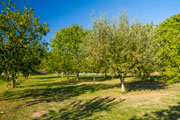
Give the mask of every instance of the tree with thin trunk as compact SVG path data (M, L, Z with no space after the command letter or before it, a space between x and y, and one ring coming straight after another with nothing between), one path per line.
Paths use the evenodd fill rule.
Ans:
M158 50L159 48L156 41L156 37L155 30L152 23L150 24L146 24L144 25L139 22L136 20L131 26L131 28L129 36L129 40L131 41L130 48L131 53L133 56L132 62L132 66L131 73L133 73L139 76L140 77L144 78L143 76L149 77L147 78L150 79L150 74L158 70Z
M42 41L42 37L46 35L50 30L48 29L48 25L46 22L42 25L39 21L39 17L35 17L33 11L33 9L29 9L25 7L23 12L17 9L15 3L14 5L11 1L7 4L4 3L5 7L4 8L0 13L0 72L4 72L6 76L11 78L13 82L13 89L15 86L17 74L17 73L21 72L24 73L29 71L27 70L31 70L36 63L42 54L42 50L46 49L46 42Z
M82 41L85 35L85 33L81 25L71 25L71 26L62 28L59 32L56 32L55 36L56 37L51 40L51 44L50 44L52 48L51 51L52 55L49 56L52 58L48 63L52 66L56 65L58 67L54 67L54 71L56 69L67 74L68 80L70 71L71 73L75 72L76 74L76 79L78 82L79 78L79 74L81 70L82 58L81 60L82 56L80 49L80 44ZM54 60L55 59L57 60Z
M104 15L99 18L94 18L93 21L92 26L93 24L92 29L88 30L88 32L86 36L84 41L83 42L83 46L82 48L86 51L84 51L86 55L86 58L88 65L89 72L96 73L104 72L106 73L108 71L109 67L109 62L108 64L109 57L107 53L108 51L109 44L108 43L109 41L108 37L110 28L108 19ZM93 77L93 81L95 80Z
M96 18L93 22L93 26L86 38L84 45L85 45L88 56L88 57L97 62L96 64L96 68L100 71L107 71L105 70L113 71L113 75L114 74L119 77L121 84L121 91L124 92L125 90L125 79L128 73L129 74L136 74L138 73L149 74L154 71L157 65L156 59L157 57L155 53L157 53L157 49L153 45L153 40L155 39L154 35L153 26L148 24L146 25L140 24L137 20L132 24L130 25L129 19L126 12L122 10L116 20L112 20L107 17L108 16L103 15L99 18Z

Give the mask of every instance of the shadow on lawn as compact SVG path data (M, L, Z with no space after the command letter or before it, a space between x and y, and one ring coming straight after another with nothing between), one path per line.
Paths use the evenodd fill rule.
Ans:
M164 81L154 81L148 80L144 80L142 81L134 81L126 83L126 84L127 91L131 91L146 90L151 90L164 89L168 84Z
M41 75L43 76L40 76L32 78L30 79L54 79L58 78L62 79L61 75L54 76L56 75L52 76L47 76ZM79 77L79 81L93 81L93 77L95 76L92 75L85 75L87 76L83 75L80 75ZM103 75L95 75L96 81L103 81L112 79L112 76L108 76L108 74L105 78ZM76 81L76 76L74 75L69 75L71 81ZM63 78L66 78L67 77L65 74ZM117 78L115 75L114 78Z
M43 76L38 75L38 77L32 78L30 79L53 79L58 78L62 79L62 76L61 75L47 76L41 75ZM84 80L88 81L92 81L93 79L93 75L85 75L87 76L83 75L81 75L80 74L79 79L83 81ZM111 76L107 76L106 79L105 78L104 76L100 75L95 75L97 81L101 81L104 80L109 79L113 79L112 78ZM70 75L68 76L72 79L69 80L76 80L76 76L74 75ZM67 74L66 76L65 74L63 78L67 78Z
M94 113L105 110L109 110L111 107L124 101L124 99L120 99L118 100L114 98L106 97L104 98L96 97L86 102L84 102L81 100L75 101L71 103L67 106L58 110L57 112L53 110L51 110L46 114L44 114L41 118L37 118L33 120L41 120L39 119L48 120L78 120L92 116Z
M44 86L48 86L45 88L27 89L23 89L19 91L7 91L0 95L0 101L8 100L12 100L16 101L21 100L25 100L25 103L18 106L18 107L25 106L29 106L44 102L58 102L78 96L85 94L91 93L97 91L115 88L120 88L120 83L116 84L85 84L63 85L55 86L53 86L58 84L56 83L45 83ZM128 82L125 84L126 86L127 91L145 90L149 90L164 89L167 84L163 82L157 81L150 81L146 80L148 81L140 81ZM41 86L43 85L42 83Z
M28 87L41 86L49 86L47 87L62 85L69 85L76 84L82 82L94 82L93 80L93 76L80 76L79 81L76 80L75 76L71 76L71 79L67 80L65 79L67 78L63 78L63 80L60 76L49 76L45 77L43 76L39 78L31 78L34 79L39 79L39 80L35 82L38 84L31 85ZM95 82L108 81L112 80L112 76L106 76L106 78L103 76L96 76L96 78ZM149 78L146 76L144 76L138 79L142 80L137 82L137 81L134 82L133 80L132 84L136 84L136 83L138 84L142 82L143 80L143 83L147 83L144 81L150 81L145 79ZM161 77L159 76L151 76L150 79L152 82L153 84L153 82L161 79ZM54 81L50 80L54 78L61 78L59 81L53 82ZM129 78L134 77L135 79L135 76L126 76L126 78ZM118 76L114 76L113 79L117 79L119 78ZM137 85L134 86L137 87ZM73 77L75 78L72 78ZM155 86L156 88L156 85Z
M112 76L107 75L106 77L101 75L96 75L95 77L97 82L98 81L102 81L111 80L112 78ZM92 82L93 81L93 77L95 76L92 75L90 76L84 76L80 77L80 81L85 82ZM113 78L119 78L117 77L113 76L115 77Z
M150 113L147 113L142 116L135 116L130 119L131 120L178 120L180 117L180 102L177 104L179 105L171 106L167 109L165 110L161 110Z
M70 86L60 86L55 88L33 89L29 89L22 91L10 91L4 92L4 93L1 97L0 95L0 100L24 100L24 98L27 102L17 107L28 106L29 106L44 102L57 102L62 101L68 99L69 99L72 97L78 96L82 94L84 94L91 93L96 91L108 89L116 87L118 85L114 85L96 84L90 84L88 85L84 84L80 84L82 85Z
M55 86L68 85L75 85L78 83L73 81L68 82L66 81L52 82L48 82L44 81L44 82L45 83L41 82L37 84L32 85L28 85L28 87L32 87L43 86L51 87Z

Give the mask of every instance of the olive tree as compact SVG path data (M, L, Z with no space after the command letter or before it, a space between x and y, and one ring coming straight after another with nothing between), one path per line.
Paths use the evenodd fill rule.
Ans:
M128 73L129 74L149 74L155 70L155 65L157 65L156 59L157 57L156 52L157 54L157 50L155 46L153 46L155 37L153 26L150 24L145 25L141 24L137 21L133 22L135 23L130 24L126 11L121 11L117 19L111 19L104 15L99 18L97 18L93 21L92 28L86 37L84 44L85 47L87 52L88 60L94 61L94 63L90 63L91 68L96 72L98 72L103 69L105 68L111 70L114 74L120 78L121 86L121 92L125 91L125 79Z

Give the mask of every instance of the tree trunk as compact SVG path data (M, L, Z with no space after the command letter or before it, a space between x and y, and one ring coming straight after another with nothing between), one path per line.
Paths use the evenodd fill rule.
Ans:
M27 75L26 76L26 80L29 78L30 74L29 74Z
M95 85L96 78L97 77L93 76L93 82Z
M27 77L26 76L25 74L23 77L24 82L25 81Z
M12 79L12 83L13 81L12 87L15 88L15 83L16 85L15 81L16 83L15 78L13 74Z
M64 76L64 72L61 73L61 78L65 77Z
M107 78L107 72L105 70L105 76L104 77L106 81Z
M84 75L85 79L87 78L86 72Z
M76 81L79 81L79 73L80 72L76 73Z
M5 73L6 79L6 83L7 81L6 86L8 90L9 83L8 85L9 79L9 77L7 71Z
M6 84L7 89L8 91L8 85L9 87L8 80Z
M125 84L124 77L124 73L122 73L120 77L121 85L121 92L125 92L125 85L124 82Z
M139 76L142 77L141 71L139 71Z
M150 73L147 73L148 80L152 80L151 79Z
M111 72L111 79L114 79L114 76Z
M67 72L67 78L69 81L69 72Z

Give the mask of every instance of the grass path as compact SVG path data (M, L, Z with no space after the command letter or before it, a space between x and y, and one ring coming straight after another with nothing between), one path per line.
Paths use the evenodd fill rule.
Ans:
M164 82L160 82L156 81L152 82L148 81L134 81L134 78L127 78L126 84L128 92L123 94L120 92L119 81L118 79L107 80L105 81L100 77L98 78L96 83L91 82L90 77L85 78L81 78L81 82L72 82L75 76L71 76L71 82L66 81L66 78L61 78L55 75L34 75L36 76L31 76L28 80L24 81L18 88L14 89L10 89L7 91L1 87L4 85L0 85L0 120L66 120L78 120L82 119L89 120L125 120L132 119L130 120L141 119L158 119L156 120L163 119L175 119L180 118L180 83L167 86Z

